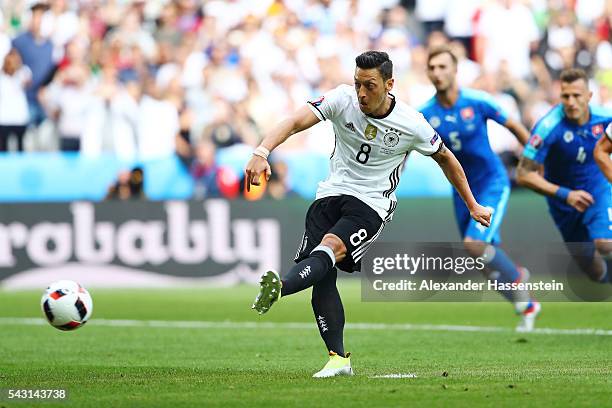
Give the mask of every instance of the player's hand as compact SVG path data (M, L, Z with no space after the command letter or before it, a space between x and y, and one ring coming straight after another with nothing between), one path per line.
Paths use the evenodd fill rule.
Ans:
M583 213L590 205L594 204L594 200L591 194L583 190L574 190L569 193L567 199L567 203L578 211Z
M473 207L475 208L470 209L470 214L473 219L482 225L488 228L490 226L492 214L492 210L490 208L484 207L478 204Z
M260 186L260 179L262 174L266 176L266 181L270 179L271 173L271 169L269 164L267 160L262 157L255 155L254 154L247 164L245 168L246 183L247 187L247 191L250 191L251 184L256 186Z

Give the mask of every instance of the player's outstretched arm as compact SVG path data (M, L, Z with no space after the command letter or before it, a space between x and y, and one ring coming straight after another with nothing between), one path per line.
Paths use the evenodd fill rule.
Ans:
M599 167L604 175L605 175L609 182L612 182L612 159L609 157L612 152L612 142L609 138L604 136L597 143L594 150L594 157ZM608 126L608 131L612 132L612 125Z
M291 116L277 124L264 138L261 143L255 150L251 158L245 168L245 173L247 188L250 192L250 185L260 185L260 178L262 174L266 176L266 180L270 179L271 169L267 160L269 153L285 141L291 136L301 131L308 129L320 121L320 120L306 105L296 111Z
M518 184L531 189L541 194L549 196L553 196L570 205L580 212L584 212L588 207L594 203L594 199L588 192L581 190L570 190L564 187L552 183L545 179L542 174L542 165L532 160L522 156L517 171L517 182Z
M508 119L505 124L505 127L512 132L517 139L523 146L526 145L530 137L530 133L528 129L520 122L513 119Z
M478 204L473 195L470 188L464 171L461 165L452 152L443 145L442 145L438 151L431 156L439 165L447 178L457 191L465 203L470 212L471 217L476 221L486 227L490 227L491 217L491 210Z

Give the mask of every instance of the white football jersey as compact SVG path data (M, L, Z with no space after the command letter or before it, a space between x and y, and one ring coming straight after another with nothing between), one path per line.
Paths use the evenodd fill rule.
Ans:
M372 117L365 114L360 110L356 93L353 87L346 85L341 85L316 100L308 102L309 107L320 120L328 120L332 122L335 135L335 147L330 160L330 175L326 180L319 183L316 198L343 195L348 195L356 197L376 211L383 220L390 221L397 204L394 192L398 185L403 166L409 152L415 150L424 155L431 155L438 151L442 143L441 138L425 119L421 113L394 97L391 108L387 114L381 117Z

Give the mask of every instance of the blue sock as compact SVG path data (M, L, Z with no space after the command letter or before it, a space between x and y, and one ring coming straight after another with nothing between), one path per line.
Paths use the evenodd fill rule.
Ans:
M515 282L519 280L521 276L520 272L509 257L501 248L490 246L485 251L485 262L491 270L498 271L500 274L499 281L504 282ZM493 254L489 253L493 251Z
M486 248L484 255L485 263L492 272L489 275L489 279L505 283L519 282L521 278L521 273L506 253L501 248L490 245ZM513 295L513 291L499 291L508 301L513 302L516 300Z

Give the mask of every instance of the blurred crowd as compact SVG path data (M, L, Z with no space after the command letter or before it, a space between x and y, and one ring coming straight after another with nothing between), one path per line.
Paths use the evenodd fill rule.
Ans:
M199 184L195 191L204 196L235 194L218 188L231 177L215 164L216 151L240 144L254 146L277 120L305 102L341 83L352 83L355 56L368 49L386 50L394 61L395 95L417 107L435 93L425 74L426 47L449 41L460 59L459 84L488 91L514 117L530 127L558 100L558 73L571 65L585 68L592 78L593 103L612 106L612 0L135 0L57 0L43 1L0 0L0 151L77 151L91 156L109 152L127 160L149 160L178 154ZM278 151L303 151L330 152L334 142L326 122L292 138ZM517 144L504 128L490 124L493 149L502 154L517 152Z

